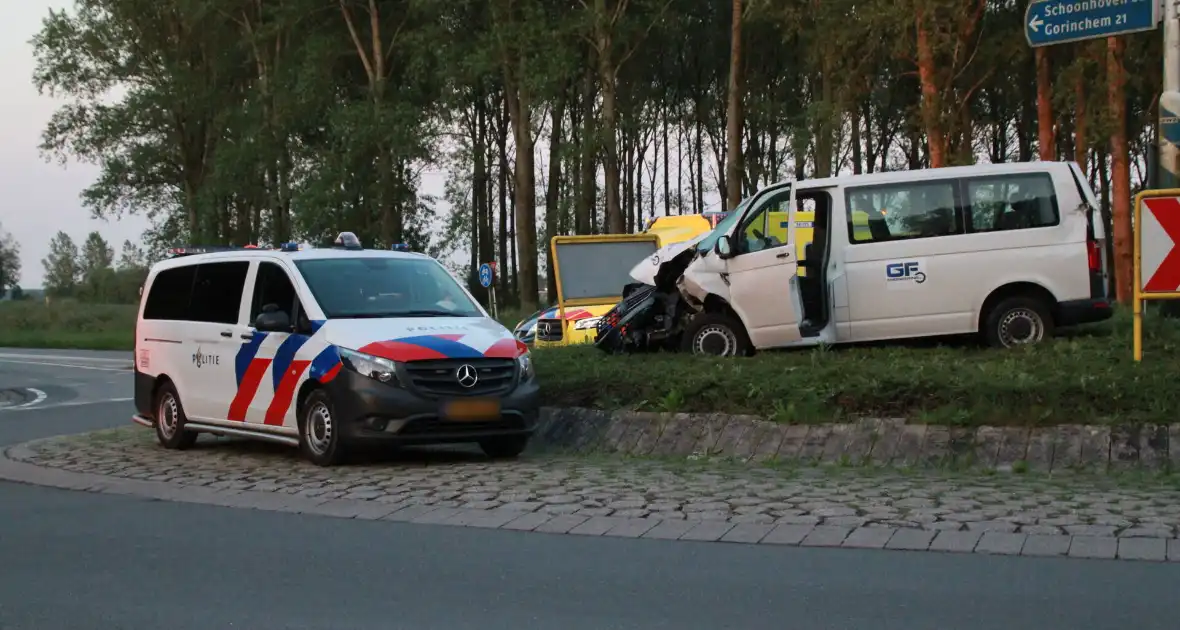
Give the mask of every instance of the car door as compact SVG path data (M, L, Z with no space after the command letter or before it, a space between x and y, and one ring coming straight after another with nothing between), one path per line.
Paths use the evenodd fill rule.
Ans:
M188 417L217 421L225 419L225 402L234 395L234 358L238 343L237 339L244 331L243 293L250 267L249 260L220 260L197 265L189 311L191 320L190 337L193 347L192 353L185 365L186 381L191 391L184 400Z
M726 279L730 286L730 303L741 319L754 346L760 348L784 346L801 339L799 324L801 308L798 297L797 260L793 239L794 227L789 219L786 240L775 235L769 223L776 217L789 216L794 206L794 187L782 187L765 192L742 219L730 237L733 256L726 261Z
M278 308L286 313L293 323L305 318L294 281L285 267L276 261L261 260L258 265L249 306L247 337L241 345L237 359L238 393L231 408L231 420L272 427L282 427L295 393L295 386L309 362L295 360L296 353L308 339L308 335L295 332L258 332L252 325L264 308Z

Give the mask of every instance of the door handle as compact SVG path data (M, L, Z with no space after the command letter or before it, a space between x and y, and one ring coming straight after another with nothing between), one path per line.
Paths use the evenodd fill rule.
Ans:
M232 336L232 331L221 331L220 335L225 338L231 338Z
M790 256L792 255L788 252L784 252L777 255L776 254L776 258L780 259L784 259L792 257Z
M252 332L246 332L248 333L244 333L240 334L240 338L244 340L249 340L253 339L254 335Z

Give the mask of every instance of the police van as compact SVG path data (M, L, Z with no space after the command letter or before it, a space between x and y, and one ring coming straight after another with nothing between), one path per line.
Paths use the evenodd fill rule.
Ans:
M528 348L491 317L436 259L395 246L392 251L364 249L353 233L342 233L332 248L304 249L292 243L275 250L224 248L180 249L150 270L142 295L135 333L135 422L154 429L163 447L180 450L194 445L199 433L261 439L299 447L310 461L323 466L341 463L358 444L474 442L490 457L514 457L523 451L537 421L538 389Z
M1036 343L1051 335L1055 328L1108 319L1113 313L1107 290L1105 235L1094 195L1078 165L1071 162L1031 162L891 172L786 182L760 190L740 211L727 215L709 236L680 246L696 253L660 252L659 264L681 265L669 273L641 263L631 273L638 280L655 286L657 274L677 279L676 288L694 313L684 327L681 349L703 354L735 355L759 349L977 333L992 346L1005 347ZM813 234L802 257L797 253L797 218L804 207L814 212ZM776 237L771 226L776 213L788 213L787 233ZM801 264L809 269L804 277L796 272Z

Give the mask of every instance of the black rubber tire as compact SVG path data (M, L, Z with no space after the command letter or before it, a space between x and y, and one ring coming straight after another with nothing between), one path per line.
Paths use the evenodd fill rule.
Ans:
M685 330L681 339L681 351L694 354L703 354L715 356L749 356L752 352L752 346L742 323L732 316L723 313L709 312L694 315ZM706 333L719 334L726 340L725 348L719 353L712 353L697 350L702 346L698 342L698 338Z
M190 448L197 442L198 434L185 428L187 420L179 395L172 382L164 382L157 392L154 403L155 417L153 423L158 441L165 449L182 450ZM172 418L172 423L160 421L169 414ZM169 424L174 425L170 433L165 426Z
M479 441L479 446L486 456L493 459L510 459L518 457L526 448L529 440L529 436L508 436L506 437L489 438Z
M1049 305L1041 299L1030 296L1015 296L1002 299L986 313L982 327L981 334L985 342L993 348L1007 348L1022 345L1033 345L1051 337L1054 331L1054 323ZM1033 329L1028 335L1023 335L1027 341L1017 341L1012 339L1012 334L1004 329L1014 323L1013 318L1017 321L1023 320L1023 325L1031 325Z
M317 465L326 467L339 465L347 462L350 454L336 417L334 406L329 396L321 389L316 389L309 394L300 407L298 421L300 450L306 459ZM326 412L326 425L313 425L313 416ZM325 432L327 444L319 444L325 437Z

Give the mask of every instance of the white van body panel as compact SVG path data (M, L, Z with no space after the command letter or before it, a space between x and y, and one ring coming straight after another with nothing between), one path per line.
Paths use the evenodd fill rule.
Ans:
M810 337L800 337L798 325L802 311L795 264L769 265L767 259L783 258L778 249L753 251L720 261L715 254L698 257L686 269L681 283L684 292L702 303L709 293L726 301L742 321L755 348L839 342L856 342L979 332L989 298L998 290L1019 287L1045 296L1051 308L1062 302L1091 299L1093 286L1087 247L1089 233L1102 239L1101 219L1095 217L1091 228L1087 216L1096 202L1077 165L1067 162L1032 162L893 172L795 182L792 196L822 189L831 196L825 271L827 326ZM937 206L956 223L943 235L873 241L851 233L850 195L860 193L862 201L899 193L913 196L918 188L945 191L956 207ZM760 208L756 197L728 233L732 243L741 238L734 233ZM997 231L971 230L970 225L991 219ZM1055 199L1056 224L1052 224L1045 199ZM987 196L1013 190L1023 197L999 199ZM1052 197L1027 192L1051 184ZM1024 222L1015 227L999 223L1013 218ZM783 331L787 320L795 330L792 335Z

